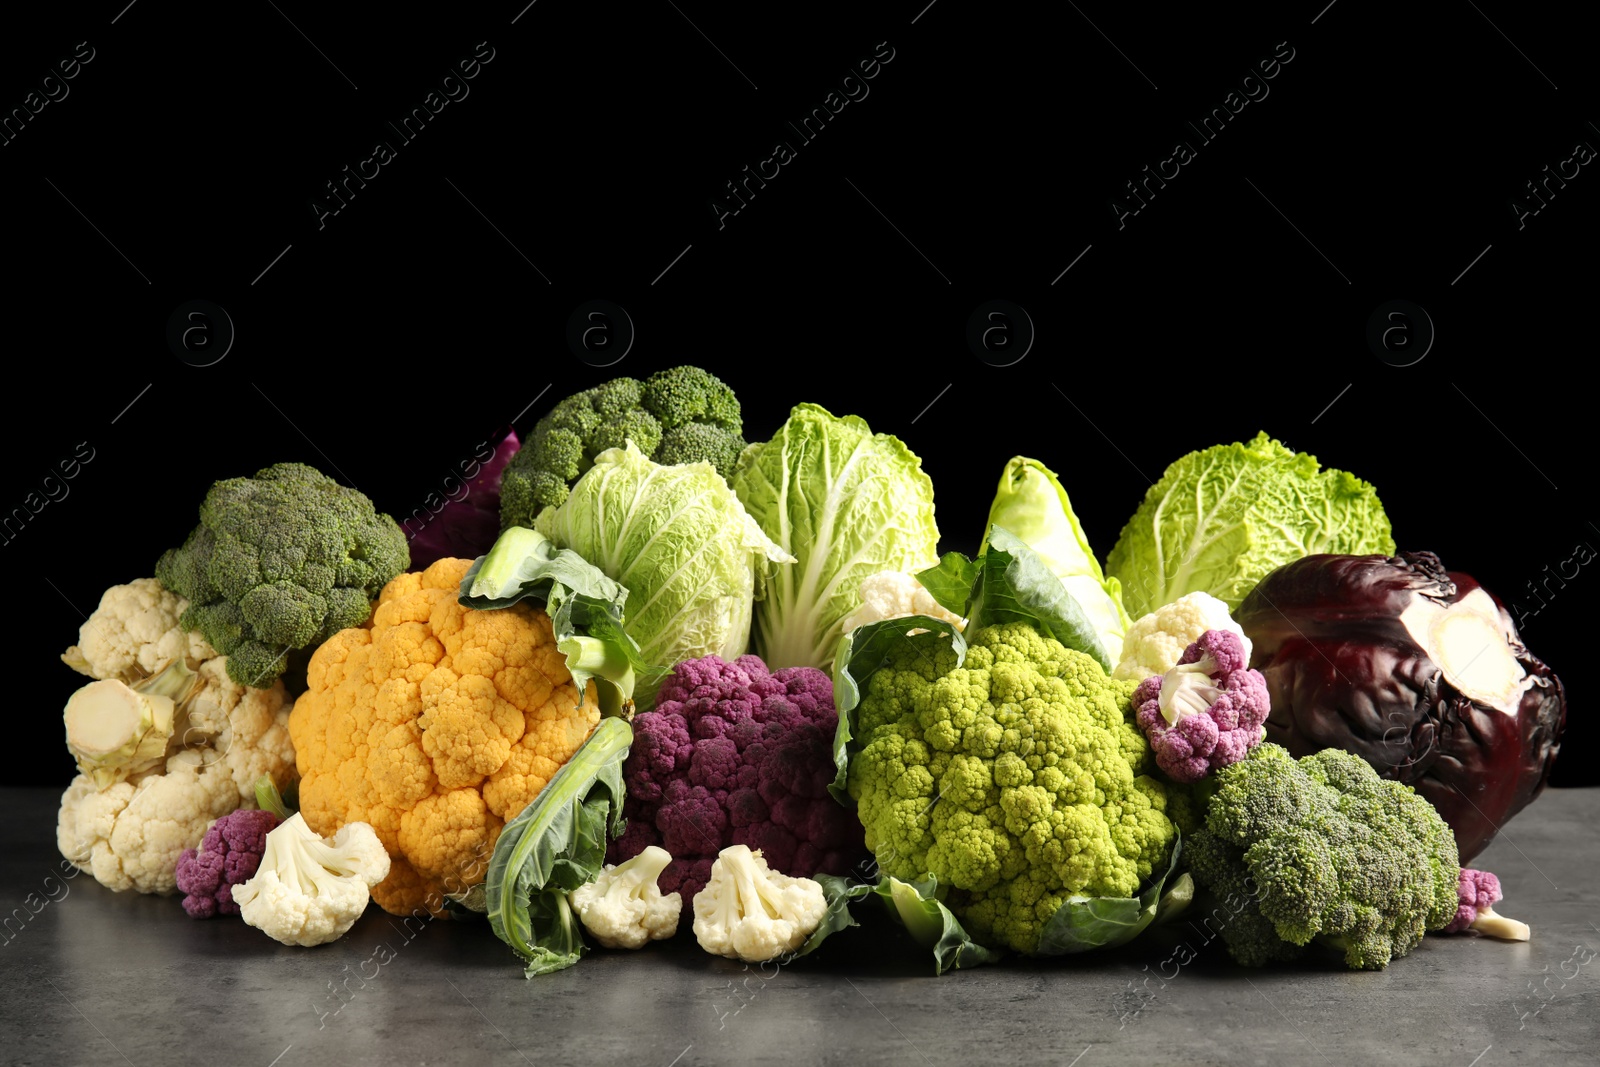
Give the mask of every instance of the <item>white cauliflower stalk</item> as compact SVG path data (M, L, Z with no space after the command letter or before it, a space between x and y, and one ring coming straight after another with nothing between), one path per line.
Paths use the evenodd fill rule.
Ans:
M1192 592L1138 619L1126 630L1121 656L1113 673L1113 678L1138 681L1153 675L1164 674L1176 665L1187 647L1208 630L1228 630L1238 635L1242 641L1245 660L1248 665L1252 649L1251 642L1232 618L1225 603L1205 592Z
M875 622L915 615L926 615L952 623L959 630L964 628L966 620L942 607L912 573L886 571L867 576L860 585L861 604L841 622L844 632Z
M639 949L649 941L667 939L676 934L682 906L681 893L661 894L657 879L673 858L665 849L653 844L620 865L606 865L594 880L569 894L569 902L578 915L585 929L604 947L614 949Z
M369 823L348 822L329 840L318 836L298 812L269 833L257 874L232 890L243 921L284 944L312 946L333 941L344 935L363 913L370 898L370 888L388 875L391 861Z
M713 865L705 888L693 898L695 935L701 947L710 953L759 964L800 948L826 917L827 902L821 885L814 880L787 876L771 871L759 850L752 852L745 844L724 848Z
M80 687L69 699L63 713L68 750L75 758L80 772L91 777L102 788L163 765L168 757L178 705L195 686L196 677L179 657L157 675L131 686L118 679L101 679Z

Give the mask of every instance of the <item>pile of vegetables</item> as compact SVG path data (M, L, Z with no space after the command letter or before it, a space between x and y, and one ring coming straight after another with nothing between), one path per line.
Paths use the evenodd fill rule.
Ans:
M1398 551L1374 487L1265 435L1181 456L1149 491L1102 562L1056 471L1026 456L1005 463L973 557L940 550L932 481L906 442L810 402L751 444L733 388L701 368L600 382L553 405L522 444L509 432L463 467L457 492L405 530L361 493L302 463L282 463L211 485L194 528L144 576L108 589L62 660L89 679L64 701L63 732L80 772L63 795L57 826L61 853L109 889L176 895L194 919L236 919L287 945L336 942L374 902L395 916L479 920L518 955L529 977L576 965L592 947L628 952L689 935L708 953L752 963L850 949L849 929L865 907L883 910L940 973L1020 956L1059 957L1127 944L1192 906L1227 916L1221 939L1237 963L1258 967L1324 951L1353 969L1380 969L1443 932L1526 941L1528 926L1494 912L1504 890L1495 874L1461 866L1545 786L1565 726L1565 691L1490 592L1425 551Z

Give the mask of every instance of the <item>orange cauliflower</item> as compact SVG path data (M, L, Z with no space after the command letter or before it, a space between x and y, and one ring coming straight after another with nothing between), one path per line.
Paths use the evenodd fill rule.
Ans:
M401 574L384 587L368 627L342 630L318 648L308 667L308 689L297 701L288 723L301 777L299 808L310 828L325 837L358 820L372 826L391 858L390 874L371 889L373 898L390 913L442 912L445 894L460 893L482 881L500 829L529 803L585 740L601 717L592 682L581 697L556 644L548 614L527 604L492 611L460 607L457 590L472 561L445 558L421 572Z

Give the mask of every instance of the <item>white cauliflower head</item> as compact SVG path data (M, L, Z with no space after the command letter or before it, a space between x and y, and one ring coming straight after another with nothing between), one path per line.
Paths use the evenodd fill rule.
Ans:
M913 574L895 571L884 571L869 576L862 581L859 590L861 604L842 621L843 631L848 632L856 627L884 620L915 615L926 615L952 623L959 629L964 628L965 620L942 607Z
M1138 619L1126 631L1120 659L1113 673L1113 678L1137 681L1153 675L1163 674L1175 666L1186 648L1208 630L1228 630L1241 637L1246 664L1251 654L1252 644L1232 618L1225 603L1205 592L1196 591L1188 594Z
M657 879L673 858L665 849L652 844L621 865L605 865L594 880L569 894L569 901L587 931L604 947L615 949L639 949L648 941L670 938L676 934L682 906L681 893L661 894Z
M800 948L826 917L827 902L821 885L814 880L787 876L771 871L759 850L752 852L746 845L736 845L723 849L712 867L706 887L694 897L694 933L700 945L708 952L752 963L764 962Z
M178 622L189 601L165 589L155 578L141 578L123 585L112 586L103 593L98 607L79 629L79 643L66 650L61 659L75 670L97 679L115 678L125 680L153 675L182 652L192 669L218 654L199 633L186 632Z
M69 699L66 715L70 743L74 724L80 728L74 753L92 774L80 774L64 793L58 819L58 843L63 855L108 888L162 894L175 892L175 859L184 848L197 847L209 822L239 808L255 806L255 782L265 774L282 791L295 777L295 758L287 727L292 703L281 680L265 691L241 686L227 677L226 662L199 634L185 632L178 621L187 603L149 577L109 589L62 660L96 680ZM172 717L107 713L147 709L134 692L116 691L109 702L97 687L130 687L172 697ZM187 675L184 667L194 672L192 685L163 686L163 677ZM119 728L130 745L116 746ZM96 758L115 767L97 768ZM161 729L147 729L146 718Z
M388 875L391 861L370 825L361 821L344 824L330 841L318 836L297 812L269 833L257 874L232 890L243 921L285 944L312 946L336 940L353 926L370 900L370 887Z
M183 631L179 618L189 602L165 589L152 577L108 588L97 609L80 629L79 642L62 656L63 661L96 679L115 679L134 686L166 669L182 652L186 665L198 674L198 683L179 705L167 749L168 758L183 750L204 748L203 762L223 764L233 779L241 803L253 800L255 781L265 773L283 790L294 777L294 754L288 733L288 718L293 704L281 680L265 691L242 686L227 676L226 661L200 634Z
M184 750L170 757L164 767L99 790L91 777L79 774L64 793L58 815L58 846L63 856L111 890L169 895L176 891L175 864L184 848L198 847L210 822L240 807L240 795L228 768L218 761L206 762L204 750Z

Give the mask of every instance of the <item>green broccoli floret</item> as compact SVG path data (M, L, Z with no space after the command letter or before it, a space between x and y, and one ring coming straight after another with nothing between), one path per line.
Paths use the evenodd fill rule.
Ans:
M948 643L934 632L911 636L892 651L889 663L871 675L857 711L861 750L850 760L849 789L866 832L866 842L884 872L909 882L930 873L954 888L947 902L980 943L1032 953L1048 920L1072 895L1131 897L1169 858L1176 830L1166 815L1166 787L1143 773L1149 750L1133 721L1130 700L1135 684L1109 678L1098 663L1019 622L981 628L967 635L970 647L960 668Z
M717 377L698 367L684 365L656 372L644 383L642 406L656 415L665 429L672 429L693 422L707 423L734 435L742 433L742 420L740 406L732 390Z
M1243 862L1240 851L1212 834L1194 833L1185 835L1183 858L1197 882L1207 887L1212 897L1209 917L1204 922L1208 938L1220 933L1232 957L1242 965L1252 967L1294 960L1304 953L1304 947L1282 940L1273 924L1263 916L1254 901L1259 887Z
M699 461L708 462L726 478L730 476L739 455L746 445L743 437L708 423L692 422L666 431L662 436L661 444L653 459L662 465L674 465Z
M1232 956L1248 966L1291 957L1314 940L1341 951L1351 969L1380 969L1413 949L1427 931L1443 928L1456 914L1459 861L1454 834L1432 806L1406 785L1381 779L1361 757L1331 748L1296 761L1280 745L1262 744L1243 760L1219 772L1204 828L1186 840L1185 853L1197 882L1219 896L1242 902L1237 915L1220 930Z
M702 461L710 463L725 477L730 476L739 453L744 447L740 407L734 392L718 378L699 367L681 366L659 371L643 382L624 376L564 398L542 418L501 475L501 526L532 526L540 510L563 503L573 483L592 466L596 455L610 448L622 448L630 439L644 455L664 465Z
M377 513L370 499L303 464L282 462L247 477L214 482L200 507L200 522L180 548L167 550L156 564L156 576L164 586L191 601L180 621L184 627L201 632L217 651L227 656L229 677L241 684L267 689L284 672L290 651L315 645L341 629L365 624L380 588L410 565L406 537L391 517Z

